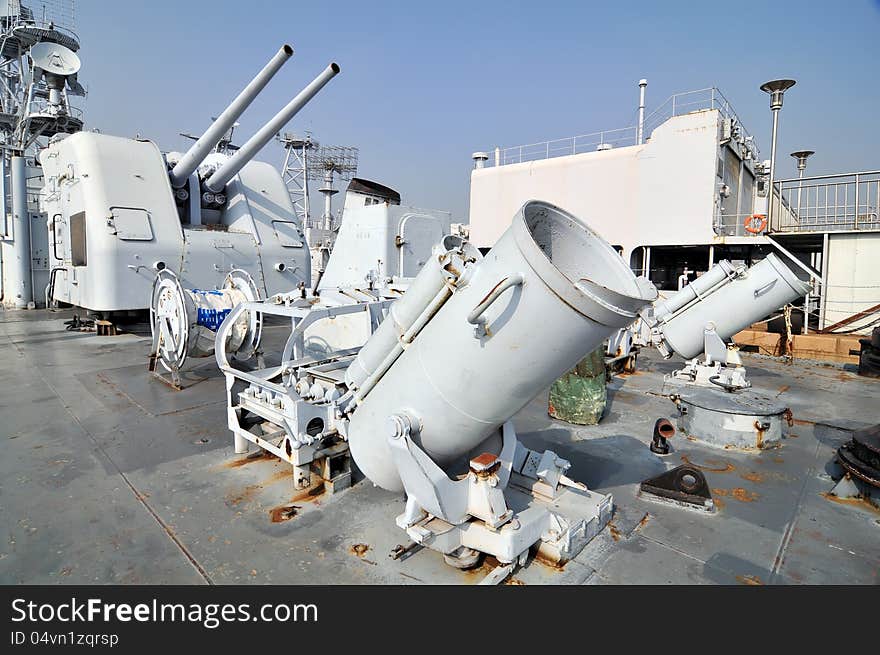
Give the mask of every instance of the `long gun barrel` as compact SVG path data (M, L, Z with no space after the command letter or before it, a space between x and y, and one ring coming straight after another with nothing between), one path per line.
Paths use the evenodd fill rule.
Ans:
M170 173L171 185L176 188L183 186L190 174L197 168L207 155L219 142L236 121L282 66L293 54L293 48L285 43L260 72L239 94L177 163Z
M206 182L207 189L216 193L222 191L227 183L239 172L241 168L261 150L271 138L289 122L295 114L319 92L341 69L336 63L332 63L254 135L236 151L234 155L221 166Z

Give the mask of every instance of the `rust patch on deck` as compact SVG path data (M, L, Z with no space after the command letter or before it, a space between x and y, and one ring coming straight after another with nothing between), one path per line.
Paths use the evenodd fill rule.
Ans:
M247 502L262 489L261 485L257 484L245 486L245 488L237 492L232 492L227 494L225 499L228 506L235 506Z
M272 459L278 459L272 453L262 450L257 453L253 453L237 459L229 461L223 464L221 468L233 469L248 465L260 461L264 461Z
M287 521L293 518L297 515L300 508L299 506L290 504L292 505L285 505L276 507L269 510L269 516L272 523L278 523Z
M271 522L276 523L287 521L293 518L299 514L302 507L295 503L312 502L319 504L317 499L325 493L326 488L323 480L318 477L318 481L314 483L309 487L295 493L287 503L273 508L268 511ZM287 470L274 474L273 478L279 475L279 479L285 479L292 476L292 470Z
M554 572L559 572L564 571L565 563L560 564L558 561L551 560L539 551L536 551L534 558L534 562L538 563L550 570Z
M616 542L621 540L622 534L619 528L613 523L609 522L608 526L609 532L612 538Z
M292 470L286 467L283 469L275 472L264 480L256 484L248 485L238 492L233 491L226 495L226 503L230 506L236 506L250 501L256 495L266 487L291 478L292 474Z
M759 577L752 575L737 575L736 578L741 584L746 585L760 586L764 584Z
M370 546L367 544L360 543L352 545L349 549L350 553L358 557L362 557L370 550Z
M829 492L823 492L820 495L831 502L842 505L861 509L880 515L880 508L877 507L864 498L842 498L832 494Z
M325 493L326 489L324 481L320 479L307 488L299 491L291 498L291 502L306 501L314 501Z
M752 492L740 487L738 487L731 490L732 497L741 502L752 502L759 498L759 494Z
M715 459L708 459L705 464L696 463L691 460L685 455L681 455L681 460L687 464L704 471L723 473L729 472L735 470L735 467L730 463Z
M743 479L755 483L760 483L764 482L764 477L761 473L752 471L748 473L741 473L740 476Z
M737 487L732 489L714 488L711 490L714 497L727 497L729 496L741 502L752 502L761 496L760 495L740 487ZM714 500L718 505L718 499Z
M616 374L617 377L626 378L632 376L638 376L642 375L642 371L636 370L629 372L623 371Z

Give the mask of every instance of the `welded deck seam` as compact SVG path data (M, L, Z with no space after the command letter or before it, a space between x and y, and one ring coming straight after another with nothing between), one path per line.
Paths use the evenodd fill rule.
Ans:
M791 518L787 524L773 563L769 583L775 583L780 576L780 573L787 549L791 541L806 491L808 484L815 474L821 443L817 438L813 460L800 488L797 499Z
M98 452L110 463L132 492L133 496L148 512L208 585L215 585L210 576L193 555L147 502L145 496L138 490L96 438L82 424L56 389L43 374L39 366L35 364L32 367L37 373L43 382L60 401L65 411L93 444ZM26 353L20 349L4 330L4 336L24 360L29 359Z
M115 391L121 394L133 405L147 416L153 418L164 416L168 416L191 410L198 409L215 405L225 404L225 400L208 401L197 405L167 411L156 414L150 411L142 405L123 389L111 381L99 378L98 381L110 387Z
M685 551L640 533L636 538L643 539L654 544L669 550L706 566L707 562Z

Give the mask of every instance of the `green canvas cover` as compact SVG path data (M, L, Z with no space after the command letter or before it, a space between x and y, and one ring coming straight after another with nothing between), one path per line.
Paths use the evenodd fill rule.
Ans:
M549 393L548 414L553 417L571 423L581 425L594 425L600 422L607 402L604 355L605 349L603 345L586 356L570 371L554 382Z

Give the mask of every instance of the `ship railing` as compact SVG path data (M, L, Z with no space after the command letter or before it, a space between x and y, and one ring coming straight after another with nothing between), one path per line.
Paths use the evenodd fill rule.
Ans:
M533 161L606 149L635 145L637 138L637 126L607 130L553 140L498 149L495 153L495 165L503 165Z
M880 230L880 171L863 171L859 172L785 179L774 181L774 201L771 208L770 224L772 231L783 232L873 231Z
M600 131L552 140L507 147L497 147L489 151L485 166L499 166L541 160L601 150L637 145L638 141L638 126L633 126ZM742 138L753 140L743 127L730 103L720 90L714 87L673 94L646 116L644 133L647 137L657 127L672 117L712 109L718 110L723 118L737 121Z
M34 97L27 105L26 115L42 114L47 112L50 106L48 100L43 97ZM69 98L66 106L67 114L65 114L82 122L84 115L82 108L70 104Z
M645 134L649 136L654 129L671 118L699 111L712 110L718 110L722 118L733 120L737 125L743 140L754 141L753 137L744 127L730 102L717 86L700 89L674 94L647 115L645 119ZM754 149L757 158L758 150L755 144Z
M75 0L0 0L0 25L4 29L9 29L20 26L27 27L32 27L48 31L54 30L71 38L78 44L79 38L75 31Z

